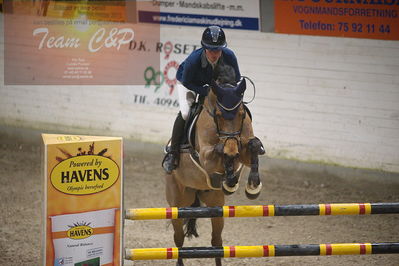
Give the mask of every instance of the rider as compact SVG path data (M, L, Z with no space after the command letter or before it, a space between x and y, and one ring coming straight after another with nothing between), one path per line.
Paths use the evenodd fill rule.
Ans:
M224 31L218 26L209 26L203 31L201 43L202 48L195 50L187 57L185 61L181 63L177 72L176 77L187 89L199 94L200 98L199 102L203 102L204 97L207 95L211 80L216 80L218 76L217 69L225 65L230 65L234 70L237 83L241 77L236 56L230 49L226 48L227 45ZM184 133L185 119L179 111L173 127L170 150L165 156L162 164L166 172L170 173L178 166L180 153L180 143Z

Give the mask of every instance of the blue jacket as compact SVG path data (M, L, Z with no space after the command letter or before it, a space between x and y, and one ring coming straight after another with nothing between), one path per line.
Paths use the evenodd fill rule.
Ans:
M192 52L180 65L176 74L176 78L188 89L193 91L203 96L207 96L207 89L202 86L206 84L211 84L211 81L214 76L214 72L212 67L207 60L205 54L204 48L200 48ZM230 49L226 48L222 48L222 54L217 63L217 65L221 64L225 64L230 65L234 69L236 77L236 82L238 82L241 76L238 65L236 56Z

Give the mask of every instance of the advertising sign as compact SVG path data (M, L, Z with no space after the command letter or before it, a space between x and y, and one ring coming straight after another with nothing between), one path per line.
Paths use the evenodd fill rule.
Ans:
M29 1L15 0L10 3L10 10L5 10L4 28L5 46L5 85L145 85L142 73L145 69L141 62L148 62L152 65L159 66L159 54L149 51L142 53L136 50L129 49L132 42L145 39L152 42L158 42L160 38L159 24L141 24L135 23L135 6L128 5L127 1ZM141 5L152 4L148 1L143 1Z
M43 265L51 266L68 265L72 266L95 265L121 265L122 260L123 204L122 139L113 137L101 137L66 135L42 134L44 145L44 210Z
M259 30L259 20L260 12L258 0L245 0L247 1L233 0L203 1L189 0L184 1L173 0L167 1L152 1L152 5L141 6L138 1L138 14L139 22L188 26L201 26L218 25L224 28L255 30Z
M330 0L294 0L290 1L284 0L275 0L275 32L281 33L314 35L335 36L376 39L393 40L399 40L399 1L395 0Z
M145 40L142 42L146 44L145 49L155 50L160 58L160 66L152 65L148 62L144 62L145 68L142 73L145 83L144 87L132 86L132 88L127 91L127 95L122 100L123 103L127 105L135 104L142 105L151 105L159 107L170 108L175 109L179 108L178 91L176 86L179 86L176 75L179 65L186 59L191 52L201 47L200 40L202 32L198 31L198 35L193 34L193 40L187 42L187 38L179 38L179 36L171 36L165 37L165 39L155 43L152 43ZM140 45L138 42L136 46L132 46L131 49L140 49Z

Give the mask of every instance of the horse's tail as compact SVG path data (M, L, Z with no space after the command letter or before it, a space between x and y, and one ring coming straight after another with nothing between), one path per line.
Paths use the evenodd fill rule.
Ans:
M196 218L187 218L184 220L185 228L185 236L189 238L196 237L200 236L199 235L197 231ZM193 207L200 207L200 202L197 192L196 194L194 203L190 206Z

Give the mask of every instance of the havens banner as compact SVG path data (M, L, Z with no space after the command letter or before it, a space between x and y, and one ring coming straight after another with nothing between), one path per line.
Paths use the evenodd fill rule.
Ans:
M42 134L44 155L43 162L44 175L43 180L44 202L43 222L42 255L42 265L51 266L60 266L64 265L77 266L89 265L114 266L122 265L123 257L123 227L123 163L122 159L123 149L123 143L121 138L113 137L82 136L70 135Z
M284 0L275 0L275 32L280 33L349 37L391 40L399 40L399 0L294 0L290 1Z
M218 25L224 28L254 30L259 30L259 19L260 13L258 0L245 0L247 1L233 0L201 1L189 0L184 1L178 0L169 0L167 1L152 1L152 6L147 5L143 6L139 1L137 5L139 22L177 25L188 26L201 26Z

